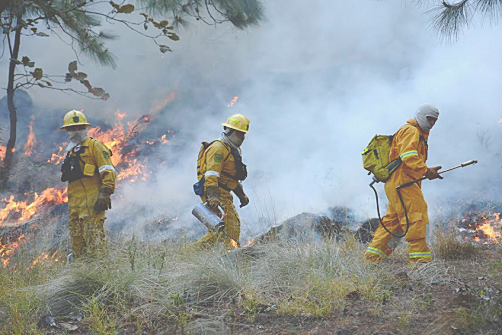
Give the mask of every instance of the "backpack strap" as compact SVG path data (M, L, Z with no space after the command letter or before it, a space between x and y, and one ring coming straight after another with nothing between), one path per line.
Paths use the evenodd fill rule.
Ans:
M79 161L83 163L85 166L85 162L82 159L80 154L80 150L77 152L74 151L75 147L73 148L69 151L68 152L66 158L70 157L70 155L72 152L78 157ZM82 147L80 148L84 148L86 147Z
M229 145L219 140L215 140L211 142L210 142L205 149L205 152L214 142L219 141L224 145L226 149L230 151L229 152L228 154L223 161L223 165L225 163L231 154L232 152L231 148L229 148Z
M228 155L226 156L223 162L224 163L226 162L229 157L232 153L232 149L229 146L229 145L221 141L223 144L229 151ZM216 139L215 141L217 141Z
M209 143L205 142L202 142L203 148L204 146L204 152L203 150L202 154L206 152L207 150L214 142L218 141L220 140L213 140L213 141ZM222 142L223 144L229 151L228 155L227 155L223 161L223 165L227 161L232 152L232 151L226 143ZM202 167L199 165L197 165L197 171L198 175L201 175L199 171L199 169ZM226 175L226 173L222 171L222 173ZM198 159L199 161L199 158Z

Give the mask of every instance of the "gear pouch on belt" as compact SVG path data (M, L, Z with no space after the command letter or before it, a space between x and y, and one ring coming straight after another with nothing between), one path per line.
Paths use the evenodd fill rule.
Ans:
M193 188L196 195L201 196L204 194L204 190L205 178L204 175L200 180L193 185Z
M94 174L96 170L96 166L95 166L91 164L85 163L83 174L84 176L88 176L92 177Z
M236 174L234 179L238 180L239 181L244 181L247 177L247 166L242 161L242 157L237 150L233 149L232 148L231 152L234 158L235 163L236 167Z
M61 179L62 183L67 181L71 183L76 180L81 179L84 175L82 172L79 162L81 160L79 152L74 156L70 156L70 153L68 153L62 164L61 169L62 174Z

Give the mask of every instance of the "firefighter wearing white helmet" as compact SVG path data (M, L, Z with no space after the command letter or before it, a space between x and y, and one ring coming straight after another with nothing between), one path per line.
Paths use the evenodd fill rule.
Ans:
M64 117L63 124L60 128L66 130L70 142L66 150L66 157L61 168L62 174L61 180L68 183L69 221L71 244L75 257L93 254L104 247L105 243L104 223L106 210L111 209L111 201L110 197L114 192L115 186L116 172L111 160L111 151L101 142L88 136L87 129L90 125L85 115L81 111L71 110Z
M233 202L232 191L239 199L241 208L249 204L249 199L245 193L241 182L246 179L247 175L246 165L242 161L242 153L241 146L249 129L250 120L242 114L234 114L228 118L226 122L222 123L224 129L220 138L210 143L204 142L199 153L197 172L200 187L200 193L196 192L214 213L221 216L218 206L222 208L225 215L223 219L225 234L217 234L210 232L195 243L195 246L204 247L212 246L219 238L227 244L231 243L230 238L238 245L240 234L240 219Z

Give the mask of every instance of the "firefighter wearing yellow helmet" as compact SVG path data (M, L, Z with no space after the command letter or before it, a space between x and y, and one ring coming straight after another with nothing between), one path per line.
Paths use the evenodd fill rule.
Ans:
M240 234L240 219L233 202L232 191L239 199L241 208L249 204L249 199L245 193L241 181L246 180L247 174L246 165L242 163L242 155L241 146L249 129L250 120L242 114L234 114L228 118L226 122L222 123L224 129L220 138L210 143L204 142L199 153L197 172L199 183L201 187L200 193L196 192L212 211L218 215L222 215L218 207L222 208L225 214L223 218L224 224L224 234L217 234L211 231L197 242L193 246L202 247L210 247L219 239L230 245L232 240L238 245Z
M103 248L105 244L104 222L106 218L105 211L112 208L110 196L114 193L116 176L116 172L111 160L111 151L100 141L89 137L86 129L90 126L85 115L81 111L71 110L64 117L63 124L60 128L65 130L70 142L66 150L66 157L61 168L62 174L61 180L68 183L69 221L71 244L75 258L87 254L91 254Z

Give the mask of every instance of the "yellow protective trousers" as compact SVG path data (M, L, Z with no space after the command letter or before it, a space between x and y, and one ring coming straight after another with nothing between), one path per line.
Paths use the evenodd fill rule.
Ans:
M116 173L111 160L111 151L101 142L92 138L88 138L79 145L78 154L79 152L81 160L79 164L83 174L82 178L73 181L68 184L69 228L72 247L75 257L79 257L85 254L93 253L103 248L105 244L105 233L104 231L105 211L97 212L93 209L98 198L101 188L105 187L113 191L115 188ZM70 152L71 157L76 155L77 147Z
M394 136L389 157L389 161L400 158L402 163L385 184L385 191L389 202L386 215L382 219L383 224L395 235L402 235L406 229L407 223L403 206L399 198L396 187L407 182L418 179L425 175L427 168L426 164L428 147L427 143L428 133L423 132L415 120L410 119L405 126L401 127ZM420 262L427 262L431 260L431 252L426 242L426 226L429 222L427 207L421 188L421 183L417 182L400 190L402 198L409 220L409 229L404 239L409 243L409 263ZM388 244L394 238L380 225L373 235L373 239L366 251L364 257L371 261L382 261L390 255L393 250Z
M89 198L93 199L94 197L88 193L80 197L72 197L69 202L69 233L70 231L71 244L75 257L79 257L86 254L89 255L103 249L105 245L105 239L104 222L106 218L105 211L97 212L94 209L94 202L90 202ZM95 199L99 193L99 189L96 189L98 192L90 192L95 193ZM74 183L80 182L78 180L73 182Z
M409 221L409 229L404 239L409 243L409 260L410 264L417 262L427 262L431 260L431 252L429 247L426 242L426 225L428 224L427 205L425 201L419 184L414 184L400 190L403 201L406 207ZM402 235L406 229L406 219L404 210L397 194L394 183L387 182L385 185L385 190L389 199L389 203L386 215L382 218L382 222L389 231L396 235ZM394 237L386 231L380 224L373 235L373 239L363 256L368 260L378 262L387 258L394 250L387 245Z
M233 202L233 196L229 191L219 188L219 197L220 203L225 215L223 218L224 224L224 230L226 234L222 233L218 234L214 232L210 231L199 240L192 245L193 247L200 248L205 248L214 246L217 241L222 241L230 248L236 247L236 245L232 245L232 241L226 235L227 233L238 246L240 234L240 219ZM221 217L222 214L217 209L214 213ZM202 202L206 203L206 198L202 196Z

